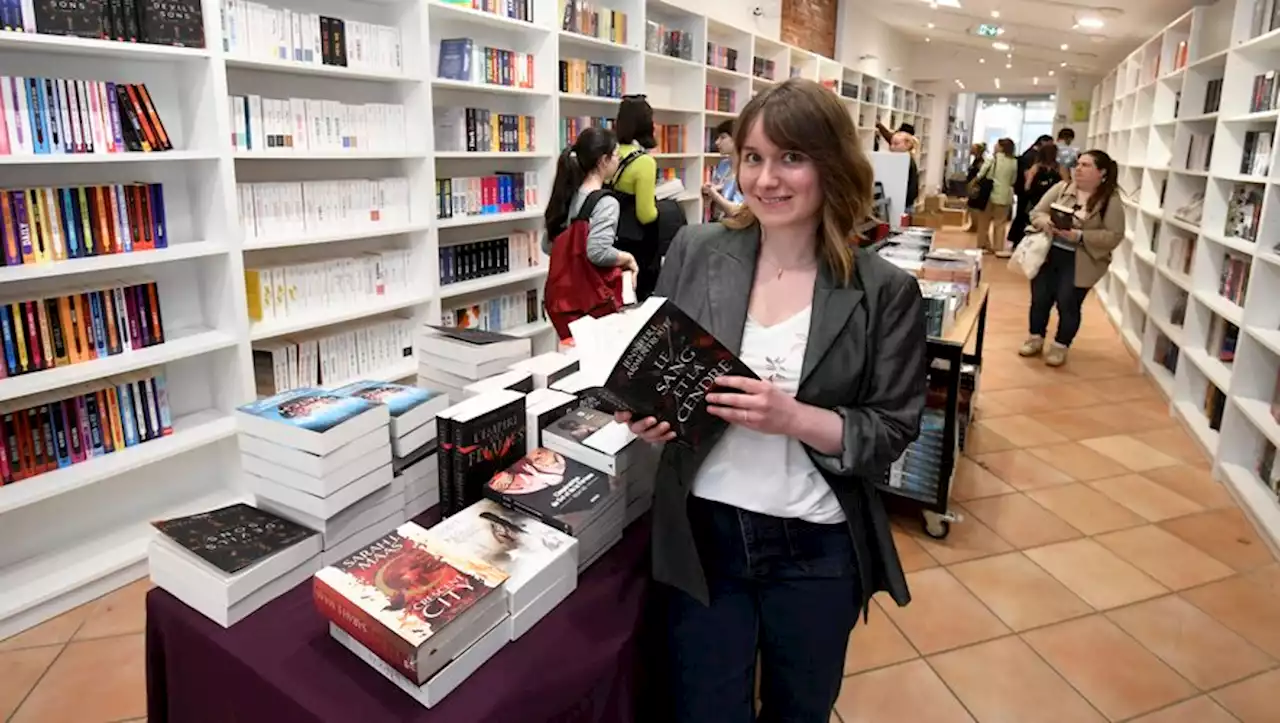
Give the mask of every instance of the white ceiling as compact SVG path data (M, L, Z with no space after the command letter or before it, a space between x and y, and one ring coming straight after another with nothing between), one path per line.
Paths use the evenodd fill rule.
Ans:
M1205 0L1116 0L937 0L938 7L932 8L929 0L883 0L863 6L913 41L912 76L918 80L989 79L998 74L1007 86L1029 86L1034 76L1044 82L1050 69L1057 74L1104 75L1131 51L1197 4L1206 4ZM974 34L981 23L1001 25L1003 32L996 40ZM1085 18L1102 19L1102 28L1072 27ZM997 51L991 46L995 40L1010 44L1010 51Z

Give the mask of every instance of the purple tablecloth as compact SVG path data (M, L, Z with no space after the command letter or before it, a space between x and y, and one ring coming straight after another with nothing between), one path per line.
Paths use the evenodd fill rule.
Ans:
M649 528L646 520L631 526L623 540L582 575L576 592L520 639L509 644L434 709L425 709L329 637L326 621L314 609L309 583L297 587L229 629L223 629L157 587L147 597L148 720L152 723L590 723L630 723L634 720L645 603L650 584L648 561Z

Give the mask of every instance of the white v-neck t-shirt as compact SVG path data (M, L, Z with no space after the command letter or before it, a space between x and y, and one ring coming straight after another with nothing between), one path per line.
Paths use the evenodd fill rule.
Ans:
M692 493L698 497L781 518L796 518L817 523L836 523L844 521L845 517L834 493L799 442L787 436L765 434L737 425L730 425L701 466L693 484ZM806 347L811 315L811 307L779 323L765 328L748 317L744 328L739 358L760 377L774 384L786 394L794 396L798 389Z

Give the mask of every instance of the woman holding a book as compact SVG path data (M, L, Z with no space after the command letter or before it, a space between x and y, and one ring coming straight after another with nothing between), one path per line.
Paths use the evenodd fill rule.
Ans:
M851 243L855 224L870 213L874 174L846 110L834 94L810 80L791 79L757 95L748 103L734 129L737 179L745 200L741 212L718 223L690 226L676 236L655 291L679 307L743 362L752 375L715 378L704 403L721 425L696 443L675 437L672 420L620 416L645 442L665 444L653 502L654 576L660 582L669 635L673 711L660 719L682 723L735 723L752 720L827 723L839 690L848 635L876 592L886 591L901 605L910 600L884 509L874 486L917 434L926 391L926 339L921 294L915 279L875 254L863 252ZM761 664L761 717L755 718L753 688L758 657Z
M1031 213L1030 223L1035 230L1050 235L1052 243L1047 256L1031 284L1031 302L1029 314L1029 337L1019 350L1021 357L1039 356L1045 348L1045 339L1051 312L1056 305L1059 318L1056 334L1045 355L1045 364L1056 367L1066 363L1068 350L1081 324L1082 306L1088 292L1106 273L1114 251L1125 236L1125 217L1117 182L1117 165L1108 154L1100 150L1090 150L1080 155L1072 172L1073 180L1060 182L1045 193Z

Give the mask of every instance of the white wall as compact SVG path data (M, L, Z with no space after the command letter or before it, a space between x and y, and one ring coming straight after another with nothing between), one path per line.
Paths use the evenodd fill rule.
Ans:
M781 10L781 0L664 0L667 4L709 17L720 22L775 40L780 40ZM758 17L753 14L754 8L760 8L763 13Z
M883 79L910 86L913 79L909 67L913 49L907 37L874 16L870 9L872 4L863 0L842 0L840 4L837 31L836 60L847 66ZM863 56L875 56L862 60L858 59Z
M1083 150L1082 144L1086 143L1089 123L1087 117L1081 120L1075 119L1073 115L1075 101L1091 101L1092 90L1101 80L1101 76L1087 76L1065 73L1059 79L1057 86L1055 128L1055 133L1063 127L1071 127L1076 133L1076 146Z
M911 53L909 75L915 82L938 81L951 84L957 91L961 89L953 82L958 79L964 83L966 91L987 94L1009 94L1050 93L1055 91L1059 67L1054 63L1016 57L1011 61L1013 68L1006 68L1007 59L999 52L944 42L922 43L916 42ZM997 77L1001 81L998 89L994 82Z

